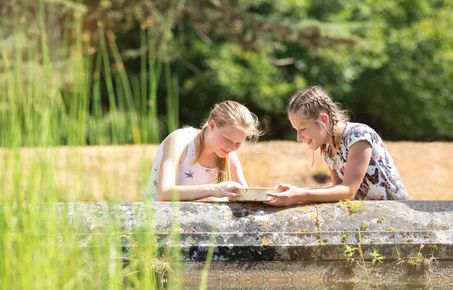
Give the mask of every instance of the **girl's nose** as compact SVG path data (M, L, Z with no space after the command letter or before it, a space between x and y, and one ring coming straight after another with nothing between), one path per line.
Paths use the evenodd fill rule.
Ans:
M297 132L297 142L302 142L304 139L303 135L301 133Z
M232 143L228 145L228 148L232 151L233 151L237 150L240 146L242 144L238 143Z

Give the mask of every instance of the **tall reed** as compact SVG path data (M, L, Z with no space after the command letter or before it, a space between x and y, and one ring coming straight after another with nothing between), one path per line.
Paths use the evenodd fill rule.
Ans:
M94 229L79 235L74 235L80 230L76 224L71 223L66 212L58 212L55 207L56 202L77 200L67 194L72 190L84 187L85 181L82 147L88 145L139 144L160 141L158 105L162 70L165 75L167 109L165 119L169 130L177 129L179 121L177 78L172 75L170 63L154 49L151 26L141 31L140 75L136 76L127 74L121 54L112 35L99 23L96 42L83 29L83 19L86 8L80 2L39 0L36 4L4 6L0 20L0 217L0 289L154 289L160 286L161 276L167 273L171 289L182 288L183 270L178 260L178 248L172 249L166 257L159 254L156 236L151 227L121 234L120 221L113 219L101 233ZM63 162L70 164L73 170L68 178L73 185L69 188L62 188L58 173ZM110 191L99 199L107 200L121 190L116 175L108 179ZM129 265L124 267L122 244L126 241L131 245ZM175 217L171 239L178 241L178 223ZM71 154L62 156L61 146L70 146ZM152 225L152 211L150 206L149 224ZM168 265L160 273L158 265ZM169 33L171 26L169 22L164 33ZM89 239L89 246L83 246L84 239ZM59 10L66 13L63 22Z

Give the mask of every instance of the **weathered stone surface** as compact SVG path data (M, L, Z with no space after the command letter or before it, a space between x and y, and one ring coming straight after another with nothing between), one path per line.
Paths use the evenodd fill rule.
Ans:
M178 203L158 202L152 204L138 203L60 203L55 205L60 215L67 217L81 235L88 237L93 232L100 233L112 230L112 223L117 225L117 231L124 233L131 233L138 229L154 230L162 244L166 243L172 223L176 220L179 225L180 242L179 246L183 252L182 259L188 261L201 261L205 260L209 245L213 245L213 260L224 261L310 261L317 260L330 261L358 259L365 261L373 259L372 252L381 254L386 260L396 260L421 254L425 257L431 257L437 261L453 260L453 201L371 201L361 202L354 202L322 204L284 208L276 208L257 203L220 203L182 202ZM357 249L352 255L345 254L346 245Z
M79 235L83 246L89 246L92 236L106 233L133 237L136 233L154 231L162 248L175 246L181 249L181 259L185 265L184 281L186 289L198 289L209 247L213 247L212 264L209 271L208 284L209 289L361 289L396 287L400 289L453 289L453 201L368 201L322 204L284 208L276 208L257 203L224 203L218 204L194 202L173 203L159 202L151 204L139 203L60 203L55 205L62 222L70 222L73 233ZM172 225L177 224L176 231L179 235L179 243L169 237ZM132 246L125 241L125 257Z

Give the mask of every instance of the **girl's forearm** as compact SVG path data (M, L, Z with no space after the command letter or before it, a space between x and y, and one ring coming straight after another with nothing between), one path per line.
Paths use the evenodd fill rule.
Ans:
M218 192L214 184L205 184L201 185L191 185L179 186L181 185L174 186L168 189L161 190L161 192L159 195L159 199L162 201L179 200L195 200L213 196Z
M350 186L339 185L335 185L327 188L311 189L302 189L299 202L335 202L341 200L349 199L353 199L355 192L351 192Z

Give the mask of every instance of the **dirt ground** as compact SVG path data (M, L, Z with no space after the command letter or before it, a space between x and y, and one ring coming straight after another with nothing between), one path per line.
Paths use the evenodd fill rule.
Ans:
M142 201L157 145L130 145L121 146L59 147L40 149L41 154L37 154L37 149L21 149L22 177L27 180L28 168L34 168L35 162L46 162L48 169L42 174L51 174L43 179L52 179L58 195L57 200L100 200L123 201ZM304 145L291 141L271 141L245 144L238 151L249 186L274 186L279 183L289 183L303 187L329 186L328 173L318 151L313 155ZM428 143L406 142L385 142L395 162L412 199L417 200L444 200L453 199L453 143L442 142ZM313 156L315 164L311 165Z

